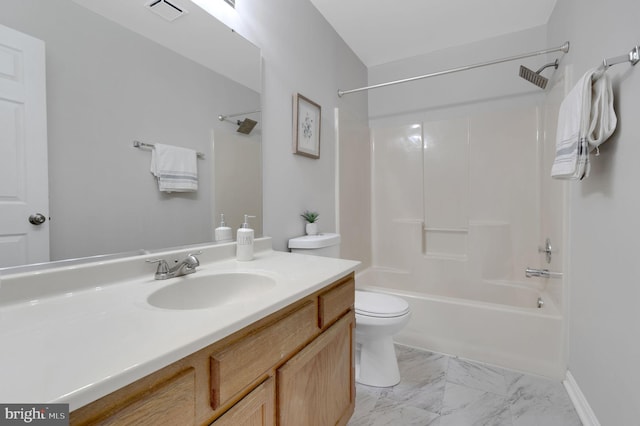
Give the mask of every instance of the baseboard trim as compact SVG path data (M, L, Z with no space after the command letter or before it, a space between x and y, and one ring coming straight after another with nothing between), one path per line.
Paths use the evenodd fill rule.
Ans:
M600 426L599 422L588 402L571 373L571 372L567 370L566 377L563 383L580 419L584 426Z

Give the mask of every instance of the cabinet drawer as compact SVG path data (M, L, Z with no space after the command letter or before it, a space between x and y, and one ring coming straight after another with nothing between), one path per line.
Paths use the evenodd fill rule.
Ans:
M78 422L71 418L71 424L87 424L105 426L110 425L155 426L161 424L195 424L195 372L193 367L183 371L145 392L134 397L120 406L102 413L101 418Z
M270 370L286 359L315 336L317 332L316 320L317 312L315 303L308 301L295 311L283 318L252 333L222 350L210 356L211 398L211 406L214 410L229 399L266 374Z
M321 294L318 299L319 303L319 326L322 330L329 325L350 309L354 305L355 297L355 282L352 274L339 284L331 289Z

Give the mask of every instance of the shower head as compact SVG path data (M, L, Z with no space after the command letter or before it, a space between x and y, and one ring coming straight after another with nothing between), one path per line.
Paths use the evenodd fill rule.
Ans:
M545 89L548 82L548 79L540 74L543 70L549 67L554 67L556 70L558 67L558 61L557 58L554 62L546 64L534 72L528 68L521 65L519 75L526 80L543 89Z
M239 127L236 131L243 134L249 134L257 124L257 121L247 118L241 121L237 119L237 123Z
M247 118L240 120L231 120L230 118L244 115L253 114L262 112L259 110L252 111L246 112L227 115L218 115L218 119L221 121L227 121L235 124L239 126L237 132L244 134L250 134L253 129L258 123L257 121Z

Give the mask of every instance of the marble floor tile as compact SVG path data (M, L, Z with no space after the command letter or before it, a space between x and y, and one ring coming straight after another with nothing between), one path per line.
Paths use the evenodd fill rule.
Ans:
M396 350L398 357L401 379L398 385L388 388L377 388L356 384L356 408L348 426L410 426L414 425L429 426L581 426L580 420L561 382L515 372L474 362L397 345Z
M374 426L396 426L401 425L414 426L440 426L435 422L440 418L438 414L429 412L429 411L408 405L402 403L388 398L381 397L371 413L369 425Z
M507 385L505 377L506 370L497 367L489 366L483 364L461 359L452 358L449 363L449 368L447 374L447 381L453 383L492 393L503 396L507 396Z
M397 352L400 372L402 380L399 384L391 388L384 388L380 391L382 396L402 403L409 406L426 410L433 413L439 413L441 409L446 380L446 375L449 358L443 355L431 353L397 345Z
M350 426L370 426L370 415L374 408L380 396L380 392L379 388L368 387L356 383L356 401L354 413L348 424Z
M404 383L420 386L426 382L430 382L438 379L445 375L447 371L449 363L449 356L420 350L404 346L397 345L396 350L400 372Z
M508 399L511 409L515 426L580 426L581 422L569 397L562 383L544 378L527 375L520 375L512 378L508 384Z
M493 393L453 383L447 383L440 421L440 426L512 426L512 418L509 406L506 402L506 397Z

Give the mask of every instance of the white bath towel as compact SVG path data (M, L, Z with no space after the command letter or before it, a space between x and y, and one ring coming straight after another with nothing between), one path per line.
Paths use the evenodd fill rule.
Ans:
M613 106L613 93L610 79L604 70L595 68L586 73L569 93L560 106L556 139L556 156L552 167L551 176L558 179L582 179L588 176L590 168L589 159L589 153L609 138L616 128L617 120Z
M153 175L157 177L159 190L165 192L190 192L197 191L198 187L197 160L197 152L190 149L161 144L155 144L154 148L152 152L150 170Z

